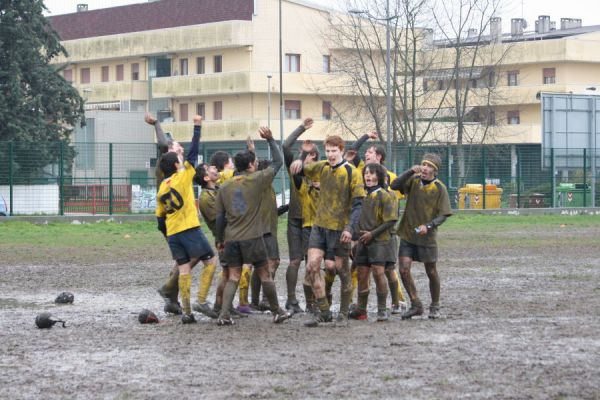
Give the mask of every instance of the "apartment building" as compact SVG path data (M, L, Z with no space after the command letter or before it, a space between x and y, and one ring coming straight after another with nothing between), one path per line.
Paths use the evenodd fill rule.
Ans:
M72 82L86 100L86 110L150 111L159 117L166 131L172 132L177 140L189 140L189 127L193 115L199 114L205 117L204 139L208 141L245 140L247 134L256 134L258 126L270 124L277 137L279 132L279 0L159 0L150 2L90 11L82 4L76 13L50 17L50 21L61 37L70 56L53 60L60 65L65 65L64 77ZM306 117L311 116L317 121L307 137L319 140L332 133L346 135L334 121L333 109L337 101L353 102L352 96L330 88L336 85L324 85L338 79L331 69L332 54L324 37L327 28L330 11L298 0L284 0L282 4L283 82L284 101L283 105L284 133L289 133Z
M442 105L448 110L454 106L454 91L457 86L463 93L465 87L470 86L466 111L466 130L472 133L469 137L479 140L477 130L483 132L482 126L490 122L484 143L539 144L542 140L540 92L581 93L593 94L600 92L600 25L583 27L581 19L562 18L558 27L548 16L540 16L535 23L535 31L525 32L526 22L522 19L512 19L510 33L501 33L501 18L492 18L490 33L480 37L475 30L462 40L465 46L480 42L480 55L473 66L469 65L473 58L466 57L458 71L449 65L423 72L423 92L428 94L420 103L421 110L439 105L441 96L447 93ZM438 52L437 57L447 60L453 60L449 41L436 41L431 52ZM445 122L447 128L443 134L441 129L437 129L438 138L452 137L455 124ZM440 116L452 115L452 112L439 112Z

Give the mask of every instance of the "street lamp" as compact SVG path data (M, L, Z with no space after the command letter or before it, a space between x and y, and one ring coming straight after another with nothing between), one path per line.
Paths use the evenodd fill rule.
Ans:
M283 142L284 132L283 134L284 126L283 120L284 116L283 87L283 72L282 33L282 0L279 0L279 74L280 86L279 90L280 110L280 145L283 146ZM285 190L286 182L285 175L286 174L282 173L281 188L281 193L282 205L285 204Z
M267 74L268 82L268 110L267 121L267 125L270 129L271 125L271 82L272 74L268 73L270 74ZM268 152L268 157L270 160L271 156L271 151L269 146L267 146Z
M84 173L85 183L87 186L87 175L89 167L89 157L90 145L88 142L88 130L87 119L85 116L85 108L84 111L84 118L86 119L86 123L84 127L84 144L85 142ZM89 88L83 88L84 98L84 102L87 103L89 95L93 93L93 89Z
M370 14L368 10L349 10L349 13L359 15L366 15L370 18L379 21L386 21L386 115L386 151L389 159L393 159L392 154L391 142L392 130L392 109L391 86L390 70L391 68L390 20L398 18L398 15L390 16L389 0L386 1L386 18L378 18Z

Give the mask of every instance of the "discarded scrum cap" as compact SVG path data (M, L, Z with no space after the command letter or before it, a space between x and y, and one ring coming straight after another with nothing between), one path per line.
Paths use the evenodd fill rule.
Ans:
M158 323L159 321L158 317L151 311L147 309L143 309L139 314L138 317L138 321L142 324L154 323Z
M55 303L60 304L72 304L74 301L74 295L70 292L62 292L56 297L55 302Z
M59 322L62 323L63 328L67 327L66 326L66 322L61 320L55 320L51 318L51 314L47 312L43 312L43 313L38 314L35 320L36 326L40 329L48 329L52 328L53 325Z

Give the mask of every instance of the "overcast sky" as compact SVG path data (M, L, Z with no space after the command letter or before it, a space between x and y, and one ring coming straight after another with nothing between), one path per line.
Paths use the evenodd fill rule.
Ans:
M550 15L552 21L556 21L558 28L560 24L560 17L581 18L584 26L595 25L600 25L600 0L505 0L502 5L503 30L507 33L510 29L510 18L524 17L528 23L528 30L534 30L534 23L538 15ZM49 15L56 15L75 12L77 3L87 3L90 10L128 4L146 2L139 0L45 0L44 2L49 11ZM313 3L330 7L344 5L344 0L309 0Z

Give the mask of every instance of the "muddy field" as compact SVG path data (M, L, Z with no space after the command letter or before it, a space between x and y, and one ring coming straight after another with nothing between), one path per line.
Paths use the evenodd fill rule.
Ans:
M281 325L273 325L266 314L253 315L230 327L217 327L214 322L201 317L196 325L181 325L178 318L166 316L156 292L170 266L166 245L157 237L155 245L116 249L100 244L91 250L80 251L75 244L70 248L36 250L35 244L0 248L0 398L116 398L120 399L199 398L435 398L600 399L600 223L597 216L595 223L582 226L572 224L474 229L443 227L440 237L443 319L402 321L397 317L386 323L358 321L351 321L349 328L323 327L312 329L302 327L303 314ZM44 309L67 320L67 329L38 330L34 325L35 315ZM157 311L162 323L156 325L139 325L137 311L146 307ZM421 299L429 303L427 279L421 264L413 268ZM63 289L75 293L75 304L57 307L52 301ZM287 260L283 260L277 279L280 301L285 301L284 273ZM303 304L300 286L297 291Z

